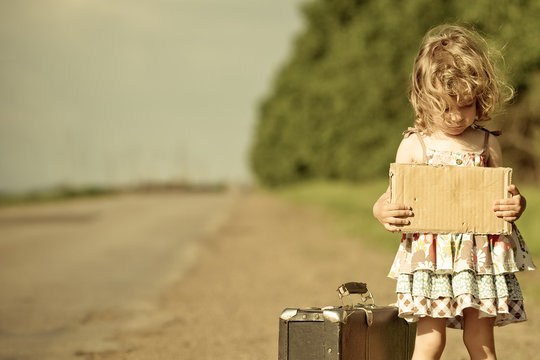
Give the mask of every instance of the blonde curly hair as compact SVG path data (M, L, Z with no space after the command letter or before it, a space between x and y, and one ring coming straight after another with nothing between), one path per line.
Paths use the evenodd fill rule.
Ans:
M415 111L415 125L420 131L432 132L433 118L441 115L446 122L450 121L447 111L450 107L449 103L450 97L455 97L458 106L466 106L476 100L477 111L476 124L488 121L501 104L511 99L515 94L513 88L505 82L495 66L495 58L501 56L490 49L486 41L476 32L457 25L440 25L430 30L425 36L421 44L419 52L414 64L411 80L411 87L409 91L409 99Z

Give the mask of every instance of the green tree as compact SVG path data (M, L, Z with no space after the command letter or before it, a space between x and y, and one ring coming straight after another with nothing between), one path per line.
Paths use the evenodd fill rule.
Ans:
M536 2L479 1L475 2L460 0L454 2L417 0L400 1L384 0L313 0L302 7L306 27L296 40L293 53L275 78L272 91L261 104L254 142L251 151L251 165L256 176L265 185L274 186L311 178L344 179L358 181L386 174L401 137L400 132L412 124L412 111L407 99L409 73L422 37L429 28L445 22L470 24L483 33L498 47L504 47L511 80L524 95L531 86L531 75L540 65L540 46L534 42L539 38L540 27L536 25L540 10ZM521 129L510 128L508 120L498 122L509 132L520 132L520 138L534 139L530 128L538 125L539 114L529 114L521 117L524 124ZM529 160L520 162L520 166L533 166L539 162L531 152L524 154L508 140L504 145L515 159L520 156ZM505 116L513 114L510 109Z

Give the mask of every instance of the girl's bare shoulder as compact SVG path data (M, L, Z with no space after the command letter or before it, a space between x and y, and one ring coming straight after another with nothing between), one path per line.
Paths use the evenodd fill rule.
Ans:
M422 163L423 159L423 148L419 138L420 134L410 134L405 136L402 140L398 148L396 156L396 163Z
M499 167L503 166L503 162L502 151L501 146L497 137L493 134L489 134L489 141L487 146L488 158L488 166L493 167Z
M493 133L485 129L478 128L476 129L471 129L471 133L470 138L475 148L482 149L483 152L487 153L488 166L493 167L497 167L502 166L502 153L500 144L497 136Z
M489 141L491 141L492 135L487 130L483 130L480 128L469 128L466 133L468 134L468 138L466 138L470 144L474 147L480 148L484 145L486 137L487 136L489 137Z

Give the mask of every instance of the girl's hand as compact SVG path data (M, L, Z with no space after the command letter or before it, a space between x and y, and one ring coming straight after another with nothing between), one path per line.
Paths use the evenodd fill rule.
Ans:
M401 231L401 226L410 224L410 222L407 218L413 215L412 208L406 205L400 204L391 204L390 201L388 192L386 192L376 202L373 207L373 214L377 219L388 231L395 232Z
M513 222L517 220L522 214L525 210L526 206L526 200L520 193L518 189L515 185L509 185L507 191L512 194L512 197L507 199L496 200L494 204L493 209L497 217L501 218L506 221Z

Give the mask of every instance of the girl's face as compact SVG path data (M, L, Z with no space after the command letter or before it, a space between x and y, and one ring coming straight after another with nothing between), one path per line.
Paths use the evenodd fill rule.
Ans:
M476 98L470 98L458 103L456 96L451 96L449 100L449 107L443 116L434 117L434 124L437 130L442 131L444 134L452 136L457 136L461 134L469 127L473 124L476 116Z

